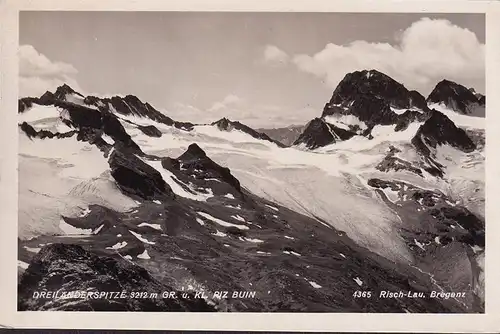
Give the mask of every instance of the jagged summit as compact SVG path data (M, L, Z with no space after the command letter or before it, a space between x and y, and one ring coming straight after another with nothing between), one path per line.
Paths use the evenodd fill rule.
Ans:
M207 156L204 150L197 145L196 143L193 143L188 146L188 148L178 159L183 161L188 160L195 158L203 158L207 157Z
M441 178L445 173L445 169L443 163L447 163L436 156L436 149L440 146L446 145L467 153L474 151L477 147L468 135L466 131L456 126L447 116L440 112L433 109L430 116L423 125L422 124L411 141L412 144L428 164L429 166L426 170L430 173Z
M428 146L435 148L439 145L447 144L452 146L465 152L470 152L474 150L476 146L464 130L457 127L447 116L440 112L432 109L431 115L427 121L421 126L412 141L413 144L427 156L429 152ZM425 139L425 145L421 145L424 143L420 139Z
M63 84L57 88L54 94L54 97L59 100L66 100L66 96L69 94L73 94L78 96L84 98L84 95L81 94L73 89L68 85L67 84Z
M294 143L294 145L298 145L302 144L309 149L313 149L331 144L340 141L349 139L353 137L356 133L343 129L339 128L326 122L320 118L316 118L309 122L304 130Z
M338 106L347 107L362 96L368 96L383 101L388 107L392 107L398 109L408 109L415 107L423 110L427 109L424 97L415 91L410 91L401 84L387 75L376 70L365 70L349 73L347 74L334 91L330 101L325 107L323 115L327 115L333 112L329 109L334 106Z
M80 109L85 108L89 110L98 110L103 113L111 112L120 117L127 116L146 118L161 123L188 131L192 129L194 124L187 122L179 122L174 120L153 107L151 104L142 102L139 98L133 95L117 96L102 98L94 96L85 96L77 92L68 85L65 84L57 88L55 93L48 91L40 97L27 97L19 99L18 104L18 112L20 113L30 108L35 104L44 105L52 105L60 107L70 111L74 109ZM158 131L153 135L159 137ZM142 130L145 128L138 125ZM126 123L131 121L125 119Z
M432 104L442 104L451 109L459 113L467 115L484 117L485 96L476 92L473 88L467 88L462 85L452 81L445 79L439 82L427 98L427 103Z
M364 124L368 128L378 125L406 124L423 117L429 110L424 97L417 92L408 90L404 86L387 75L376 70L366 70L362 71L358 71L347 74L334 91L331 99L325 106L321 117L333 116L340 117L349 115L355 117Z
M56 89L55 93L47 91L39 97L23 97L18 100L18 112L21 113L33 106L33 104L46 105L68 103L75 103L75 97L82 100L86 97L72 89L69 85L63 84Z
M172 171L178 178L182 179L183 176L179 173L181 170L181 164L183 170L190 174L195 175L197 179L213 179L218 180L230 186L238 192L241 192L241 186L239 180L233 176L229 168L221 166L208 157L204 150L195 143L191 143L185 152L176 159L168 158L164 159L162 162L163 167ZM219 183L218 186L222 186Z
M210 124L212 125L216 125L220 130L230 130L232 124L237 122L234 122L225 117L222 118Z
M163 116L152 105L131 94L106 98L88 96L83 99L66 87L60 88L61 101L51 91L31 108L17 117L22 133L19 142L19 235L18 240L19 310L170 311L215 309L225 312L368 312L407 313L420 312L447 313L481 312L481 257L484 252L484 219L464 209L484 212L483 152L471 145L466 134L454 125L453 113L400 107L399 98L391 95L391 87L401 86L379 71L360 71L338 89L338 113L312 119L303 129L298 148L282 148L261 131L224 117L212 123L193 125L191 131L175 128L185 126ZM372 298L353 303L352 292L374 288L383 291L410 291L421 294L440 289L467 293L467 298L412 298L411 303L401 298ZM73 300L35 298L34 291L117 291L149 293L143 298ZM254 292L252 298L188 298L187 302L158 294L186 289L194 292L233 291ZM416 94L403 89L407 97L410 106ZM303 150L333 144L311 152Z
M430 111L424 98L420 93L406 89L403 85L380 71L372 69L352 72L347 74L335 89L331 99L325 106L320 119L312 120L294 144L304 143L308 148L321 147L336 142L349 139L355 135L365 136L371 139L371 131L376 126L394 126L394 131L401 131L406 129L411 122L423 121L427 118Z

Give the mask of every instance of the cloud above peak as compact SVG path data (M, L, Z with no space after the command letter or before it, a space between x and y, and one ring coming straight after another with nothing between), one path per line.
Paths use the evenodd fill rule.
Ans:
M220 101L214 103L208 110L210 112L214 112L222 110L227 110L240 104L244 101L239 97L235 95L231 94L229 94Z
M267 45L264 50L264 59L267 64L276 65L284 65L289 61L289 57L288 54L276 46L272 45Z
M82 91L76 80L75 77L78 72L76 68L70 64L62 62L52 61L44 55L36 50L32 45L21 45L18 52L19 62L19 93L20 97L29 96L40 96L48 90L52 90L65 83L69 85L77 91Z
M55 77L63 78L67 75L74 75L79 72L70 64L62 62L52 62L44 55L40 53L31 45L21 45L19 49L19 56L20 68L19 73L21 77L30 77L34 76L54 78Z
M449 20L422 18L411 25L399 34L395 44L369 42L361 40L354 41L346 45L328 44L320 51L314 54L300 54L291 56L291 61L299 70L313 75L323 80L331 88L335 88L345 75L350 72L366 69L376 69L389 75L410 89L415 89L425 95L431 91L437 82L445 78L465 85L474 87L479 91L484 90L485 80L485 45L480 42L475 34L469 30L453 24Z

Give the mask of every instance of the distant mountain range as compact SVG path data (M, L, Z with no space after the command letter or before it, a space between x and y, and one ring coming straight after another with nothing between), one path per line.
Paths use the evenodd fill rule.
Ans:
M101 98L81 95L66 84L40 96L19 99L19 265L18 310L129 311L380 312L484 313L484 120L485 97L458 84L443 79L427 98L374 69L347 73L318 117L303 126L271 129L255 129L226 117L207 125L176 121L134 96ZM36 299L32 292L42 290L78 291L144 291L148 298L100 299ZM216 291L254 291L255 297L214 298ZM188 290L190 295L168 299L154 293L172 290L177 296ZM405 292L404 298L381 298L383 292ZM356 292L374 294L371 298L357 298ZM196 291L205 291L204 298L195 298ZM453 296L448 292L464 292Z
M267 134L271 138L279 142L286 146L292 146L294 142L295 142L305 129L305 125L293 125L288 127L274 128L267 129L261 128L256 131Z

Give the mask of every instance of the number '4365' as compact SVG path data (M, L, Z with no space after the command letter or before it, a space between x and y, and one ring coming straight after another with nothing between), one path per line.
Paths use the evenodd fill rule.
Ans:
M370 291L356 291L353 293L353 297L356 298L371 298L372 294L372 292Z

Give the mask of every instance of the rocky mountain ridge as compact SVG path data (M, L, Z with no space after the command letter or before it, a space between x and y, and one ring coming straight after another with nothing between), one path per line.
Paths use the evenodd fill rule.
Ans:
M467 88L454 82L447 80L441 80L427 98L427 103L441 103L459 113L479 117L485 117L485 109L486 99L484 95L478 93L472 88Z
M469 89L447 80L440 81L427 99L417 92L408 90L401 84L381 72L374 70L364 70L347 74L334 91L331 99L325 106L321 116L308 123L305 130L294 143L294 145L303 145L309 149L313 149L349 139L357 135L372 138L373 127L388 126L393 126L393 132L405 131L411 123L431 122L436 119L427 104L436 104L441 103L461 113L468 114L467 109L473 103L480 104L479 100L483 101L481 106L484 106L484 96L480 95L476 96Z
M135 203L130 209L118 210L109 205L90 203L77 214L59 214L59 233L47 233L19 240L19 263L23 268L19 288L20 310L132 310L321 312L482 312L480 269L475 260L484 250L484 220L449 195L439 189L428 189L415 182L397 180L391 173L404 171L417 178L442 178L452 172L437 150L441 144L469 155L477 151L476 142L447 116L422 104L422 98L386 76L370 70L346 76L347 81L338 87L322 117L312 120L297 141L309 148L321 148L333 143L346 143L360 137L378 139L377 126L391 126L393 133L404 132L414 124L419 125L407 144L416 152L415 162L403 156L404 148L390 147L366 178L366 185L355 183L358 174L342 175L343 187L362 188L356 196L361 200L378 201L398 216L402 224L392 227L409 254L397 260L382 256L314 213L307 215L249 190L250 186L241 176L262 177L251 159L244 172L224 166L204 150L202 146L250 155L256 145L262 145L269 156L303 152L293 147L288 148L269 136L226 118L208 125L177 122L133 96L108 98L84 97L65 85L39 98L20 99L20 133L27 138L21 145L41 147L53 142L83 148L77 152L69 151L70 156L90 152L104 161L99 177L81 181L72 190L99 186L96 182L104 182L116 198ZM206 291L212 296L215 291L255 291L256 298L135 301L127 298L116 303L63 300L55 302L34 300L30 292L38 288L51 289L58 285L65 289L94 289L108 291L138 287L150 292L191 290ZM422 293L426 298L410 299L353 298L354 291L397 291ZM163 154L149 148L170 145L182 136L191 142L178 155ZM34 151L26 151L31 155L25 169L55 164L54 160L38 159ZM429 292L468 291L465 298L429 298ZM227 148L232 130L245 134L246 141ZM212 143L196 142L193 138L206 138L210 135L218 139ZM50 117L40 120L28 113L50 112ZM44 199L53 190L43 183ZM349 126L339 121L355 115ZM57 146L51 157L64 156ZM345 157L331 155L330 164ZM64 168L75 164L61 163ZM336 124L328 117L337 117ZM47 206L56 206L53 199Z

